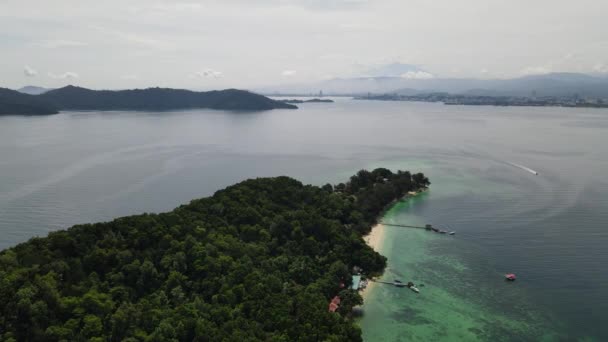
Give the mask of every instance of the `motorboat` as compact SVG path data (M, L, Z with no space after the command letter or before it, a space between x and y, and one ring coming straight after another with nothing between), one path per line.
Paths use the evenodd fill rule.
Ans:
M419 289L416 287L414 283L410 281L410 282L407 283L407 287L411 289L413 291L417 293L419 293Z

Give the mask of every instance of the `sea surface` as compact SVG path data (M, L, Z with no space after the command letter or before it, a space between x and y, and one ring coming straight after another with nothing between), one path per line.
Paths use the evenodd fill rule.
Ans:
M68 112L46 117L0 117L0 249L79 223L105 221L124 215L169 210L192 199L208 196L221 188L247 178L286 175L314 184L344 181L359 169L381 167L425 172L433 183L427 193L395 205L383 219L386 223L431 224L455 232L453 237L414 229L387 227L382 253L390 259L384 280L399 279L419 283L421 293L379 284L370 292L360 324L366 341L538 341L571 340L608 341L608 110L599 109L461 106L421 103L361 101L341 98L332 104L306 103L300 109L245 113L199 110L155 113L141 112ZM515 272L519 279L511 284L504 281L504 273ZM538 171L537 176L515 164Z

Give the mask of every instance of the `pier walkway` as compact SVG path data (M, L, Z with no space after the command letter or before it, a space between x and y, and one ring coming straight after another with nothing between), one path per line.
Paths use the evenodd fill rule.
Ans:
M387 226L391 226L407 228L411 228L426 229L431 229L433 228L432 225L421 226L407 225L390 223L380 222L380 224Z

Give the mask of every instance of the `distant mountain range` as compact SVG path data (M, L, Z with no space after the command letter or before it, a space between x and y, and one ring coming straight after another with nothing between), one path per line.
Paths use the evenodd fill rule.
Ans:
M468 79L446 78L414 78L390 76L346 78L334 79L312 84L290 85L278 87L268 87L258 90L262 93L269 94L316 94L321 90L324 94L343 95L359 95L369 93L377 94L388 93L394 93L406 95L415 95L423 93L440 92L456 94L503 96L520 96L524 97L543 96L550 96L565 97L574 96L598 98L608 98L608 77L604 77L573 73L553 73L549 74L528 76L511 79Z
M283 108L288 109L298 108L293 105L273 100L267 97L242 90L230 89L217 91L197 92L187 90L163 88L155 88L113 91L107 90L93 90L72 86L49 90L39 95L30 95L7 89L3 89L0 95L0 114L52 114L60 110L138 110L161 111L165 110L202 108L223 110L248 111L266 110Z
M52 90L51 88L47 88L35 86L25 86L16 90L19 92L32 95L39 95L44 93L50 90Z

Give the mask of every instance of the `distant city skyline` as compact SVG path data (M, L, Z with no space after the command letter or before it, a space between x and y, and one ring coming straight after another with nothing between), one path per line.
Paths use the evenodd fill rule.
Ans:
M448 78L508 78L554 72L573 72L608 75L608 33L604 25L608 2L585 0L572 2L541 0L531 1L467 0L439 3L419 0L268 0L146 1L142 0L89 2L71 0L31 1L3 0L0 4L0 36L2 87L18 88L27 85L58 87L70 84L99 89L113 89L158 86L195 89L252 88L314 82L340 77L391 76L411 79Z

